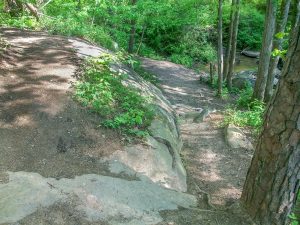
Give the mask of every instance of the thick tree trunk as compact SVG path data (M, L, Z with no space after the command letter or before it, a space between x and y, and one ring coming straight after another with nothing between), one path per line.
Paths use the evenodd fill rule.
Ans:
M222 0L219 0L218 13L218 96L221 96L222 94L223 75L223 52L222 35Z
M236 0L232 0L231 9L230 21L229 34L228 46L227 46L225 58L224 63L224 67L223 80L227 79L227 77L229 66L229 61L232 48L232 38L233 34L234 20L234 13L236 2Z
M227 87L229 91L232 89L232 79L234 67L235 61L236 52L237 40L238 29L240 12L240 0L236 0L236 6L234 16L233 30L232 41L232 45L229 62L229 67L227 77Z
M271 57L271 59L267 78L267 82L265 92L264 101L268 103L273 93L273 87L275 75L275 71L277 67L279 60L279 56L275 56L277 57ZM280 18L277 24L275 33L281 33L285 31L286 26L290 8L291 0L283 0L281 4L281 9ZM273 49L283 50L282 49L282 39L277 39L273 40Z
M267 8L265 20L264 31L262 47L260 55L260 60L258 70L257 79L255 83L253 97L254 99L263 100L264 100L264 94L266 86L267 77L272 49L272 42L275 29L276 11L277 4L277 0L267 0Z
M298 24L296 29L288 52L287 59L283 70L282 77L266 112L265 119L262 132L259 138L255 153L249 170L247 176L242 195L242 203L254 220L263 225L286 225L289 221L288 217L295 202L300 182L300 63L300 28Z
M128 51L131 55L134 51L135 38L136 30L136 20L134 19L133 18L130 22L131 28L129 36L128 49ZM133 7L136 4L137 0L132 0L131 4L132 4Z

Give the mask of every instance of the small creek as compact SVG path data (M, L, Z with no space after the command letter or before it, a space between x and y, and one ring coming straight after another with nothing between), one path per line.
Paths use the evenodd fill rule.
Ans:
M234 70L235 72L239 72L245 70L254 70L258 68L258 63L257 65L258 59L254 58L252 58L242 55L239 53L237 53L236 56L236 61Z

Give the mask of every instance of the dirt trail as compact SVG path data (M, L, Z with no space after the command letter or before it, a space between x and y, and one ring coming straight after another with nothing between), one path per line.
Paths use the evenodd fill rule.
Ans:
M50 38L43 33L39 33L14 30L3 30L4 36L11 44L10 50L4 55L0 63L0 138L1 142L0 149L1 154L0 161L0 171L19 171L36 172L46 177L53 177L57 178L74 176L89 173L100 173L97 171L105 171L103 166L96 164L92 156L97 152L98 156L103 156L122 148L119 138L114 136L115 134L109 131L97 129L97 118L80 107L70 98L69 90L70 82L75 81L72 77L76 70L74 53L71 49L69 42L65 38L55 37Z
M203 196L203 191L209 194L209 203L220 209L224 209L238 202L251 160L252 153L243 149L232 149L226 144L224 136L224 128L220 127L223 117L221 112L225 110L226 102L215 97L215 92L206 85L199 82L200 75L191 70L187 69L182 66L166 61L160 61L148 59L143 59L142 65L145 70L158 76L162 90L173 106L180 120L180 126L183 142L182 154L188 174L189 192L193 194L199 194ZM200 123L195 123L190 119L180 119L185 113L196 112L206 108L211 111L209 116ZM228 224L224 220L222 224Z

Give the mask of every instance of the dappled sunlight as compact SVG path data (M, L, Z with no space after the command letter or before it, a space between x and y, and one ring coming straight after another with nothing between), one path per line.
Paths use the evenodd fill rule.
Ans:
M0 170L37 172L46 177L71 177L87 173L109 173L101 163L95 164L95 158L111 154L113 151L122 149L119 136L111 131L98 129L99 117L91 114L73 101L71 83L75 80L73 76L76 70L76 65L74 61L75 54L71 49L71 45L66 39L38 32L2 29L6 40L14 41L9 50L1 57L0 64L0 152ZM58 147L59 140L62 140L64 154L60 153ZM114 145L110 144L114 139Z

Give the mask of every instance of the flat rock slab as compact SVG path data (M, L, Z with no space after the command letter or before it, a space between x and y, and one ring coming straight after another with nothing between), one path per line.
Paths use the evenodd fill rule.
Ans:
M187 208L192 207L196 207L197 203L196 198L190 195L170 190L163 188L158 185L151 182L141 181L130 181L122 179L90 174L75 177L74 179L61 179L45 178L36 173L20 172L8 172L9 178L9 183L0 184L0 224L5 223L15 223L27 217L31 217L38 209L45 209L61 204L66 205L73 205L72 212L67 212L75 215L79 215L87 221L92 222L98 221L107 222L110 224L133 224L138 225L155 224L162 221L159 212L163 210L175 210L179 207ZM35 221L39 221L39 218L35 218Z
M243 148L248 150L252 150L254 149L252 144L251 143L247 138L243 132L237 127L231 124L229 124L225 129L225 137L226 141L231 148L235 149L239 148Z

